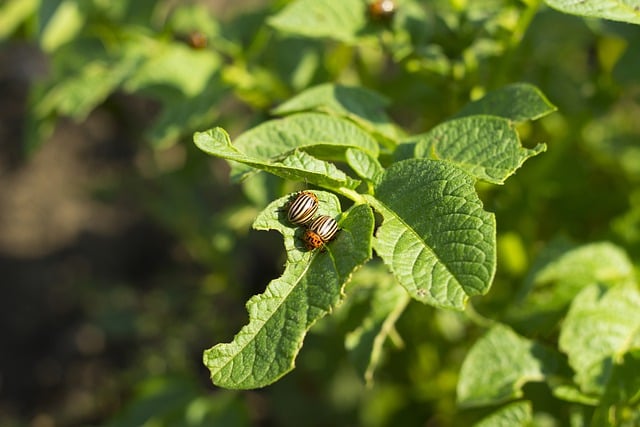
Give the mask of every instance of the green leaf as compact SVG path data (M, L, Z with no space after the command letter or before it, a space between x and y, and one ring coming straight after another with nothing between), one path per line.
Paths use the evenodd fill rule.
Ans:
M598 404L598 399L591 395L587 395L580 391L573 382L564 382L561 381L557 382L551 382L552 391L554 396L560 399L570 402L579 403L585 405L594 406Z
M462 365L457 390L458 404L463 407L494 405L522 396L522 387L525 383L533 381L542 381L555 372L560 362L560 355L549 349L533 341L520 336L504 325L497 325L475 343L467 355Z
M413 159L395 163L385 173L376 189L375 198L369 196L368 200L383 217L383 221L374 240L374 248L391 270L401 285L405 287L412 297L422 302L446 308L463 309L468 296L484 294L488 291L496 269L496 236L494 215L483 210L482 204L475 191L473 178L461 170L448 163L424 159Z
M40 4L40 0L9 0L4 2L0 7L0 40L6 39L8 37L25 21L30 17L34 15Z
M328 0L298 0L291 3L276 15L269 19L269 24L278 30L307 37L318 38L328 38L348 43L356 41L359 33L365 28L367 21L366 3L361 0L344 0L340 1Z
M478 115L464 117L444 122L426 133L412 138L416 141L415 156L436 159L444 159L452 162L478 179L497 184L501 184L521 166L525 160L546 150L546 146L540 143L533 149L528 149L521 146L520 141L511 121L500 117Z
M272 110L272 114L283 115L306 111L316 111L329 113L350 119L368 131L379 135L394 146L400 136L397 128L384 110L389 104L389 100L378 93L362 87L352 87L327 83L306 90Z
M85 17L81 9L82 6L78 0L61 0L56 6L44 4L41 9L40 22L42 23L40 31L40 43L43 50L48 53L52 53L61 46L75 38L85 25L84 21Z
M221 61L217 54L210 50L194 50L185 45L177 43L170 43L152 42L142 39L138 42L149 50L145 52L147 59L128 80L125 85L126 91L135 92L146 88L158 86L166 86L177 90L186 97L194 97L204 91L208 83L214 74L220 67ZM169 99L175 102L176 95L172 93ZM215 104L215 99L211 99L211 103Z
M272 281L263 294L252 297L246 304L250 323L243 327L231 343L219 344L204 352L204 363L210 370L213 383L221 387L237 389L260 388L272 383L294 368L294 360L302 345L303 338L311 326L335 307L342 299L342 290L354 270L371 257L371 236L373 228L373 215L368 205L356 205L343 214L339 222L341 230L335 240L328 244L325 251L304 251L299 238L302 230L287 223L284 207L289 198L281 198L268 206L258 217L254 223L256 229L275 229L284 235L287 252L287 262L282 276ZM335 217L339 211L339 201L332 193L315 192L320 201L319 214L327 214Z
M294 151L280 162L274 161L263 161L240 152L231 144L229 136L224 129L218 127L204 132L195 132L194 137L194 142L198 148L211 155L247 165L260 170L268 172L286 179L297 180L305 180L310 183L327 188L339 188L343 187L354 189L360 182L349 177L330 163L319 160L302 151Z
M474 427L525 427L530 426L533 420L531 403L527 401L519 401L504 406L483 419L477 423L474 424Z
M355 171L357 175L366 180L378 184L384 172L384 170L378 161L365 152L357 149L349 148L346 152L346 159L349 166Z
M175 33L179 35L186 35L194 31L197 31L206 36L209 42L213 41L220 33L220 24L216 19L212 10L208 8L203 4L182 4L181 7L173 9L167 20L167 26ZM216 51L220 51L216 45Z
M615 234L617 240L622 242L626 247L635 248L640 248L640 186L636 186L628 195L629 205L625 212L621 212L612 222L611 227Z
M631 108L622 102L609 109L604 113L586 123L581 133L583 140L581 147L597 160L598 166L610 170L616 170L626 175L626 179L636 182L640 179L640 146L636 137L640 132L640 123L637 119L639 111L637 107Z
M380 363L383 352L383 346L389 336L393 331L394 326L399 317L403 312L410 300L409 296L404 289L396 283L392 276L377 271L375 276L367 278L373 285L369 311L362 321L360 326L347 335L345 343L358 370L368 385L372 385L374 372Z
M186 375L179 375L175 373L149 376L136 384L132 393L128 396L126 404L106 423L100 423L105 427L162 426L176 425L187 426L218 426L241 427L250 425L247 403L240 394L230 391L221 391L212 396L203 396L200 383Z
M502 117L517 122L522 122L530 120L535 120L551 113L558 109L552 104L551 104L541 91L533 85L526 83L515 83L488 93L482 98L466 105L461 111L456 114L456 117L461 117L473 115L490 115Z
M600 403L593 416L592 425L603 426L635 426L640 425L640 412L637 407L640 400L640 359L640 348L622 355L624 356L613 365L610 377Z
M575 298L563 323L559 340L559 348L568 355L570 366L576 371L575 380L583 392L599 394L603 393L610 375L613 361L631 348L640 346L640 293L635 284L622 284L608 289L600 285L592 285L582 290Z
M609 242L599 242L573 247L554 245L548 247L534 264L525 282L525 287L530 290L534 287L547 286L560 283L562 286L580 289L586 285L594 283L613 284L619 283L633 278L633 265L626 253L619 247Z
M358 148L368 153L373 157L377 157L379 149L378 144L370 135L348 120L317 113L304 113L294 115L281 119L268 121L240 135L235 141L234 145L236 149L253 158L268 161L278 161L296 149L306 151L319 158L337 160L344 160L344 151L349 148ZM232 178L238 179L249 170L246 166L238 165L232 165Z
M510 323L522 331L546 334L551 333L564 314L569 304L578 292L588 285L598 283L610 286L632 280L633 276L633 267L631 261L623 250L608 242L595 243L576 247L560 241L551 244L542 251L532 267L523 287L521 300L507 311Z
M84 64L77 74L63 78L50 88L34 106L34 115L36 119L42 119L56 112L63 115L69 116L79 121L83 120L94 108L102 102L139 66L141 58L111 58L105 54L99 59Z
M600 18L637 24L640 24L640 6L636 0L584 0L580 1L570 0L545 0L545 3L551 7L565 13L582 16Z
M214 121L220 111L212 100L220 99L222 95L222 88L220 83L215 76L206 86L205 90L193 97L187 98L177 103L174 97L173 102L164 102L162 111L146 134L155 148L167 148L175 144L179 138L196 129L204 127Z

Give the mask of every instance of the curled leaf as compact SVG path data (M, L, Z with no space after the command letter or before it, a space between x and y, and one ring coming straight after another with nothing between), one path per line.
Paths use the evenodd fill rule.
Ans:
M222 387L236 389L249 389L263 387L274 382L294 368L294 362L307 332L312 325L334 308L342 298L342 289L355 269L368 260L371 255L370 239L373 227L373 215L368 205L357 205L345 212L339 222L341 229L336 239L329 244L325 251L303 251L299 239L299 231L287 225L282 207L286 204L288 198L282 198L269 205L255 221L254 227L260 229L276 229L284 235L288 258L282 276L270 282L264 293L251 298L246 305L249 316L249 323L243 327L230 343L219 344L204 352L203 361L210 371L213 383ZM340 211L337 197L329 193L315 192L321 202L319 213L335 216Z

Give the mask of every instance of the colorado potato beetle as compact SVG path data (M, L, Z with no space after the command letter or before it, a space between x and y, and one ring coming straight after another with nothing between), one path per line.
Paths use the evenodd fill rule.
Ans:
M322 215L313 220L309 227L309 229L315 232L322 239L327 242L333 239L338 230L338 225L335 219L331 217L326 215Z
M329 216L323 215L313 220L313 221L303 235L303 240L307 249L311 250L319 248L323 246L334 238L339 229L336 220Z
M312 250L323 247L325 243L318 234L313 231L314 230L307 229L303 235L303 239L305 246L308 250Z
M373 20L386 21L390 20L393 16L396 10L396 6L394 0L376 0L369 4L369 14Z
M318 208L318 198L314 193L307 191L302 191L297 193L293 201L288 206L287 218L292 223L298 225L304 225L312 220Z
M206 35L199 31L192 31L188 36L188 43L192 48L197 49L202 49L206 48L208 44L208 40Z

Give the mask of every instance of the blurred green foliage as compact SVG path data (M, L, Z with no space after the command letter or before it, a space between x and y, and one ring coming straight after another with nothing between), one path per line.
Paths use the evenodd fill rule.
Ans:
M586 425L592 418L601 425L631 425L638 420L637 348L611 360L611 375L622 387L605 386L601 403L564 383L553 390L541 383L527 383L520 394L530 404L494 408L459 409L456 394L463 361L492 319L501 319L523 336L513 340L524 346L535 333L548 344L558 341L557 319L565 316L576 294L585 300L604 285L624 296L614 277L581 267L554 268L546 259L570 259L576 248L608 240L616 249L597 247L586 256L588 262L628 257L631 268L622 276L633 283L640 257L640 27L630 24L562 14L534 0L431 1L401 0L392 22L368 21L365 1L315 1L322 16L344 18L339 8L362 11L334 28L295 22L295 10L311 3L302 1L227 3L228 10L166 1L7 0L0 5L0 49L22 40L38 46L48 62L46 76L31 83L23 149L33 154L63 117L82 122L95 110L105 110L127 125L127 113L117 96L143 100L144 126L130 127L136 155L135 169L111 182L105 194L125 187L135 195L135 203L177 239L171 260L153 284L115 283L98 276L59 292L82 308L83 318L106 336L106 388L92 391L95 409L74 418L52 407L47 411L61 425L159 426L326 425L469 425L482 419L487 426L510 418L548 425ZM411 301L386 342L372 387L364 386L362 362L352 363L343 339L359 326L373 293L375 265L356 273L350 300L314 327L296 361L297 371L266 389L241 393L212 389L200 361L202 349L228 339L246 320L243 303L279 273L284 259L280 241L272 234L247 232L258 212L274 199L297 189L297 184L258 174L246 180L240 188L228 186L226 164L204 158L189 141L192 133L216 123L236 134L266 119L274 108L305 88L328 82L362 85L388 97L387 113L410 134L425 132L486 93L517 81L535 84L558 109L557 113L517 128L526 146L545 141L549 148L501 186L478 184L486 209L496 214L498 230L498 273L489 296L473 302L467 315L439 310ZM42 411L8 416L7 425L33 425ZM595 286L578 290L571 279L586 272ZM548 295L557 295L558 283L574 287L547 306ZM541 316L549 329L529 328ZM530 312L513 309L523 302ZM514 331L491 330L512 337Z

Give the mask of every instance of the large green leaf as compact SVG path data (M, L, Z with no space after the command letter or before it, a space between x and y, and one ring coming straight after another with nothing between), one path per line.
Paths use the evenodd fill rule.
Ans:
M255 219L254 229L275 229L284 235L287 252L287 262L282 276L270 282L265 292L250 299L246 304L250 323L243 327L231 343L219 344L204 352L204 363L210 370L213 383L221 387L239 389L259 388L272 383L293 369L295 358L301 347L304 336L312 325L336 306L341 299L343 287L350 277L353 271L371 257L371 236L373 228L373 215L368 205L357 205L345 212L339 220L341 230L336 239L329 244L325 251L305 251L300 240L301 229L292 227L286 220L285 206L288 198L282 198L272 203ZM319 213L336 217L339 212L339 201L332 193L316 192L320 202Z
M566 13L590 17L600 18L631 23L640 24L640 5L637 0L583 0L579 1L571 0L545 0L546 4L553 8Z
M362 87L339 85L328 83L308 89L275 108L272 112L278 115L283 115L306 111L317 111L335 114L352 120L372 133L376 133L392 143L396 143L400 133L384 110L389 104L389 100L376 92Z
M236 149L251 157L267 161L278 161L295 150L303 150L324 159L344 160L344 152L349 148L358 148L377 158L379 149L378 144L370 135L348 120L337 117L316 113L302 113L275 120L268 121L240 135L234 142ZM238 179L249 170L245 165L232 165L232 177Z
M533 150L522 147L518 136L511 121L507 119L494 116L476 115L455 119L442 123L426 133L412 138L416 143L414 156L435 159L441 159L451 161L478 179L497 184L501 184L521 166L525 160L546 150L546 146L539 143Z
M375 198L367 197L371 204L383 217L383 224L379 227L374 243L375 250L390 268L397 279L408 291L414 299L440 307L462 309L469 296L483 294L488 291L495 272L496 264L495 216L485 211L475 191L473 178L458 168L446 162L423 159L413 159L395 163L385 173L375 191Z
M527 382L543 380L556 371L560 363L560 355L553 351L533 341L520 336L504 325L497 325L473 345L464 361L460 371L460 377L457 388L457 398L460 406L467 407L493 405L522 396L522 386Z
M630 349L640 347L640 293L635 284L624 284L609 288L596 284L586 288L576 296L563 323L559 340L559 348L568 355L569 363L576 373L575 380L583 392L599 394L603 393L610 375L612 362Z
M502 117L517 122L523 122L529 120L534 120L554 112L557 108L552 104L548 100L540 90L531 84L525 83L515 83L488 93L483 97L466 105L461 111L456 114L456 117L460 117L472 115L492 115Z
M352 42L356 40L359 34L367 24L367 16L366 3L361 0L344 0L340 1L330 0L295 0L275 16L269 19L269 24L281 31L309 37L328 38L346 42Z
M204 132L195 132L194 137L194 142L200 149L211 155L223 158L234 162L238 162L259 170L263 170L286 179L299 180L305 180L310 183L327 188L355 188L360 182L349 177L339 170L331 163L317 159L302 151L293 151L281 161L271 161L253 157L239 151L231 144L229 136L224 129L218 127Z

